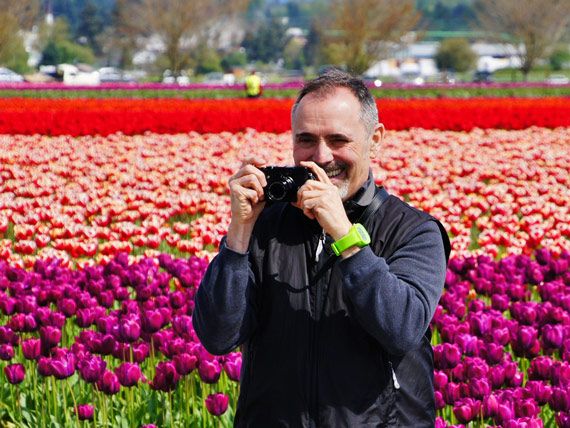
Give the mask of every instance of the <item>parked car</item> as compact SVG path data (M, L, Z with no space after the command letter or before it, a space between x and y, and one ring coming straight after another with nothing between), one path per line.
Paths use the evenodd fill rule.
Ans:
M209 84L228 85L234 85L236 80L234 74L230 73L216 72L211 72L204 75L203 83Z
M21 75L7 68L1 67L0 68L0 82L23 82L25 78Z
M70 64L64 64L66 63L57 65L57 74L64 84L75 85L91 85L95 86L100 84L100 77L98 71L83 71L77 66Z
M545 79L545 82L551 84L569 84L570 82L570 78L564 75L558 74L554 74L549 76L549 77Z
M485 70L477 70L474 75L473 82L480 83L493 83L494 81L494 77L492 72Z
M136 82L136 78L130 73L119 69L114 67L103 67L98 70L101 82Z
M169 84L188 85L190 84L190 80L186 72L182 71L176 75L170 70L166 69L163 75L162 83Z
M425 83L425 79L420 73L414 72L405 72L400 75L398 81L401 83L417 85L422 85Z

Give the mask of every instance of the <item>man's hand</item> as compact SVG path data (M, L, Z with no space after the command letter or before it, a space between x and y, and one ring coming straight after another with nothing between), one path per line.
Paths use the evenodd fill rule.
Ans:
M294 206L303 210L304 214L311 219L316 219L323 229L336 240L348 234L349 230L352 225L346 214L338 189L330 180L323 169L313 162L309 161L308 162L302 161L300 164L311 169L319 181L312 180L308 180L299 190L297 195L298 199Z
M243 162L239 171L231 177L229 181L232 217L226 240L226 245L232 249L243 253L247 251L252 231L256 221L265 205L263 187L267 185L264 173L258 168L265 165L266 161L259 157L250 157Z

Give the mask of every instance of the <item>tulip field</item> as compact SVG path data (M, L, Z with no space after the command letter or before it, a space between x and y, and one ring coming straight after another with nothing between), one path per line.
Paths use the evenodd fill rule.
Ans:
M220 357L208 354L192 329L193 297L209 261L214 256L231 220L228 181L246 156L257 154L276 166L292 164L289 113L293 100L57 99L0 98L0 368L0 427L232 427L239 389L241 350ZM452 249L444 293L432 322L437 427L570 428L570 98L378 100L380 119L388 128L383 147L372 167L378 185L440 219L450 236Z

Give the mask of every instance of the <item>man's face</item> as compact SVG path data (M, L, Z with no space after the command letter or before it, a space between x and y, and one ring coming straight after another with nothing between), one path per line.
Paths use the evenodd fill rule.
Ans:
M297 107L292 119L293 139L293 155L296 166L302 161L312 161L324 169L333 184L337 186L342 200L348 200L367 181L371 155L374 154L381 141L383 133L383 126L379 124L372 136L368 135L364 124L360 117L361 108L358 99L346 88L336 88L332 94L323 97L314 93L306 95Z

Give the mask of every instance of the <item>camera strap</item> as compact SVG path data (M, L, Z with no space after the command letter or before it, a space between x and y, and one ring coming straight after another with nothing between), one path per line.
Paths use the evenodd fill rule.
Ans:
M365 209L358 219L357 223L360 223L364 225L371 216L376 213L383 203L389 196L389 194L384 187L379 187L375 193L374 197L369 205Z
M371 202L365 209L358 219L357 223L360 223L366 226L365 224L369 218L371 218L380 208L383 203L389 196L389 194L384 187L379 187L374 196ZM323 275L334 263L338 258L336 255L331 255L321 267L316 274L312 282L316 283Z

